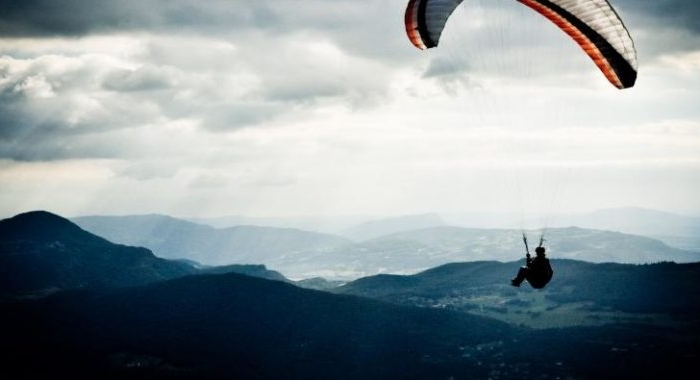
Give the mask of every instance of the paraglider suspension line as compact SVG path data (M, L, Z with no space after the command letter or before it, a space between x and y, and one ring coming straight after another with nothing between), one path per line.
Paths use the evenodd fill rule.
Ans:
M526 234L523 230L522 235L522 236L526 251L526 256L530 256L528 243Z
M526 258L530 258L529 246L527 236L525 232L523 230L522 235L523 243L524 243L526 251ZM538 247L542 247L544 242L546 241L545 238L544 231L540 236Z

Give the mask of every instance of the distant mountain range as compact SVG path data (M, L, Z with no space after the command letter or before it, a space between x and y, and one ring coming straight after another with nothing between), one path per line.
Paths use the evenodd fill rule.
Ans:
M695 370L700 347L697 300L700 264L665 263L650 265L597 264L554 259L555 278L545 291L509 287L506 280L518 269L516 263L480 262L447 264L412 276L381 276L361 279L337 289L337 294L300 288L258 265L198 268L185 262L158 259L145 249L114 245L59 216L44 212L33 212L0 221L0 256L4 277L21 272L25 287L52 286L48 279L60 284L50 296L38 297L0 298L0 335L7 350L0 357L0 374L3 378L216 379L487 379L560 378L595 379L679 378ZM562 316L589 318L599 323L564 323L555 328L531 329L540 319L551 325ZM19 275L14 280L0 283L2 294L17 290ZM253 276L271 276L273 281L227 271L246 271ZM65 281L65 277L84 279L88 274L97 281Z
M416 230L428 228L444 226L445 224L441 217L436 214L421 214L417 215L410 215L390 218L386 218L367 221L345 229L339 232L340 235L347 237L355 241L363 241L400 232Z
M442 216L446 224L468 228L527 229L557 228L576 227L588 229L605 230L649 237L658 239L673 247L694 251L700 251L700 217L648 209L627 207L604 209L583 213L555 214L544 216L525 218L521 215L490 213L464 213L447 214Z
M521 231L509 229L476 229L441 225L441 219L430 215L385 220L358 226L355 230L355 237L372 235L379 230L389 234L357 242L344 237L295 229L257 226L238 226L219 229L161 215L142 215L137 216L96 216L71 218L81 227L116 243L146 247L162 258L193 260L204 265L263 264L295 280L314 277L348 280L380 273L409 274L447 263L465 261L494 260L507 262L520 259L524 254ZM553 258L565 258L594 262L651 263L663 261L690 262L700 261L700 253L671 247L656 239L610 231L575 228L559 228L546 230L546 244ZM540 231L528 231L532 244L536 245L540 235ZM437 226L414 229L410 228L432 224Z
M292 260L303 266L305 260L346 245L351 244L350 240L337 236L286 228L250 226L238 226L219 229L161 215L140 215L138 216L96 216L72 218L75 223L87 230L105 237L111 241L123 244L147 247L163 258L192 260L205 265L216 265L263 263L276 269L283 267L277 263Z
M430 227L449 226L483 229L532 229L576 227L599 230L606 230L656 238L674 247L694 251L700 251L700 216L685 215L649 209L627 208L604 209L583 213L559 214L554 213L544 216L526 218L520 214L494 213L448 213L442 214L430 213L389 217L356 216L318 217L255 218L236 216L190 219L194 222L221 228L244 225L291 228L333 234L360 241L392 233Z
M584 214L562 215L563 223L573 224L577 226L611 230L630 233L650 235L670 235L683 236L695 234L700 230L700 217L689 216L654 210L638 208L617 208L613 209L603 209Z

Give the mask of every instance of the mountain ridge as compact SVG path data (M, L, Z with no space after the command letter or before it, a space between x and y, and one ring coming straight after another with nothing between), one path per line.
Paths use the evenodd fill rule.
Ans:
M280 251L290 251L322 249L339 245L349 244L348 240L338 236L287 228L252 226L237 226L222 228L216 228L170 217L165 218L146 215L124 217L108 216L76 217L71 219L84 228L111 240L130 245L145 246L151 249L160 257L171 259L186 259L193 260L205 265L252 264L264 263L269 265L270 261L264 260ZM137 226L131 225L130 220L139 221ZM227 259L226 255L237 258L235 260Z
M509 229L483 229L444 225L396 232L360 242L354 242L337 235L315 233L301 230L242 226L217 229L207 226L198 226L189 231L190 222L179 223L177 219L160 219L149 222L152 228L137 228L128 225L128 221L119 217L106 217L98 220L93 217L92 222L88 219L73 219L82 227L114 241L120 237L115 231L128 231L120 243L147 247L159 256L172 259L186 258L208 265L247 264L263 264L293 279L320 277L344 281L379 273L413 273L450 262L487 260L510 261L518 259L524 254L521 231ZM700 252L688 251L671 247L655 239L609 231L568 227L545 229L548 250L556 257L598 262L645 263L663 261L694 262L700 260ZM541 230L528 230L528 234L533 241L540 237ZM100 225L100 220L110 221Z

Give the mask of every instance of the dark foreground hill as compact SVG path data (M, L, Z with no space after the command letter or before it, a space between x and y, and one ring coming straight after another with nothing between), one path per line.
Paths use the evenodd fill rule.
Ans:
M512 329L505 324L480 317L443 311L401 307L370 300L303 289L277 281L263 280L236 274L193 276L143 287L105 293L65 293L33 302L0 305L3 345L12 348L5 364L22 374L34 376L62 374L69 378L111 375L170 375L217 376L228 378L431 378L448 376L443 361L451 362L461 356L461 347L473 347L512 335ZM461 364L485 375L472 359Z
M684 329L633 324L542 330L519 328L478 316L438 309L404 307L358 297L337 295L298 288L290 284L233 274L192 276L140 287L98 293L66 292L39 300L0 304L0 334L7 349L0 359L0 375L4 378L95 378L118 379L149 378L306 379L517 379L529 378L618 379L647 379L670 378L694 370L699 350L697 324Z
M100 237L83 230L73 223L57 215L42 211L35 211L22 214L0 221L0 295L49 292L64 289L124 286L138 285L182 276L196 272L193 267L184 263L165 260L156 257L147 249L114 244Z

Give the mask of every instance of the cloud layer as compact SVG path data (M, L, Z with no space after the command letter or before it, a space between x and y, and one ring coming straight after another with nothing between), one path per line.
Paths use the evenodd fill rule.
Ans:
M539 16L519 4L477 0L465 2L445 33L441 48L422 52L411 47L403 31L404 0L219 1L88 0L0 0L0 185L6 210L44 205L77 211L123 204L134 211L147 204L166 212L228 212L275 213L431 211L461 202L461 191L472 191L477 183L501 186L516 162L531 174L557 172L562 167L604 167L607 173L640 171L619 189L671 172L668 182L679 194L700 189L696 171L700 161L700 117L697 110L700 62L700 3L688 1L617 0L613 2L631 30L641 57L639 86L625 93L612 90L579 48ZM491 190L479 191L463 208L478 207L497 194ZM63 204L40 190L42 178L65 196ZM633 202L643 205L652 197L646 194ZM114 202L91 200L108 194ZM26 175L35 171L45 173L45 177ZM700 206L682 197L691 208ZM591 180L596 172L585 170Z

